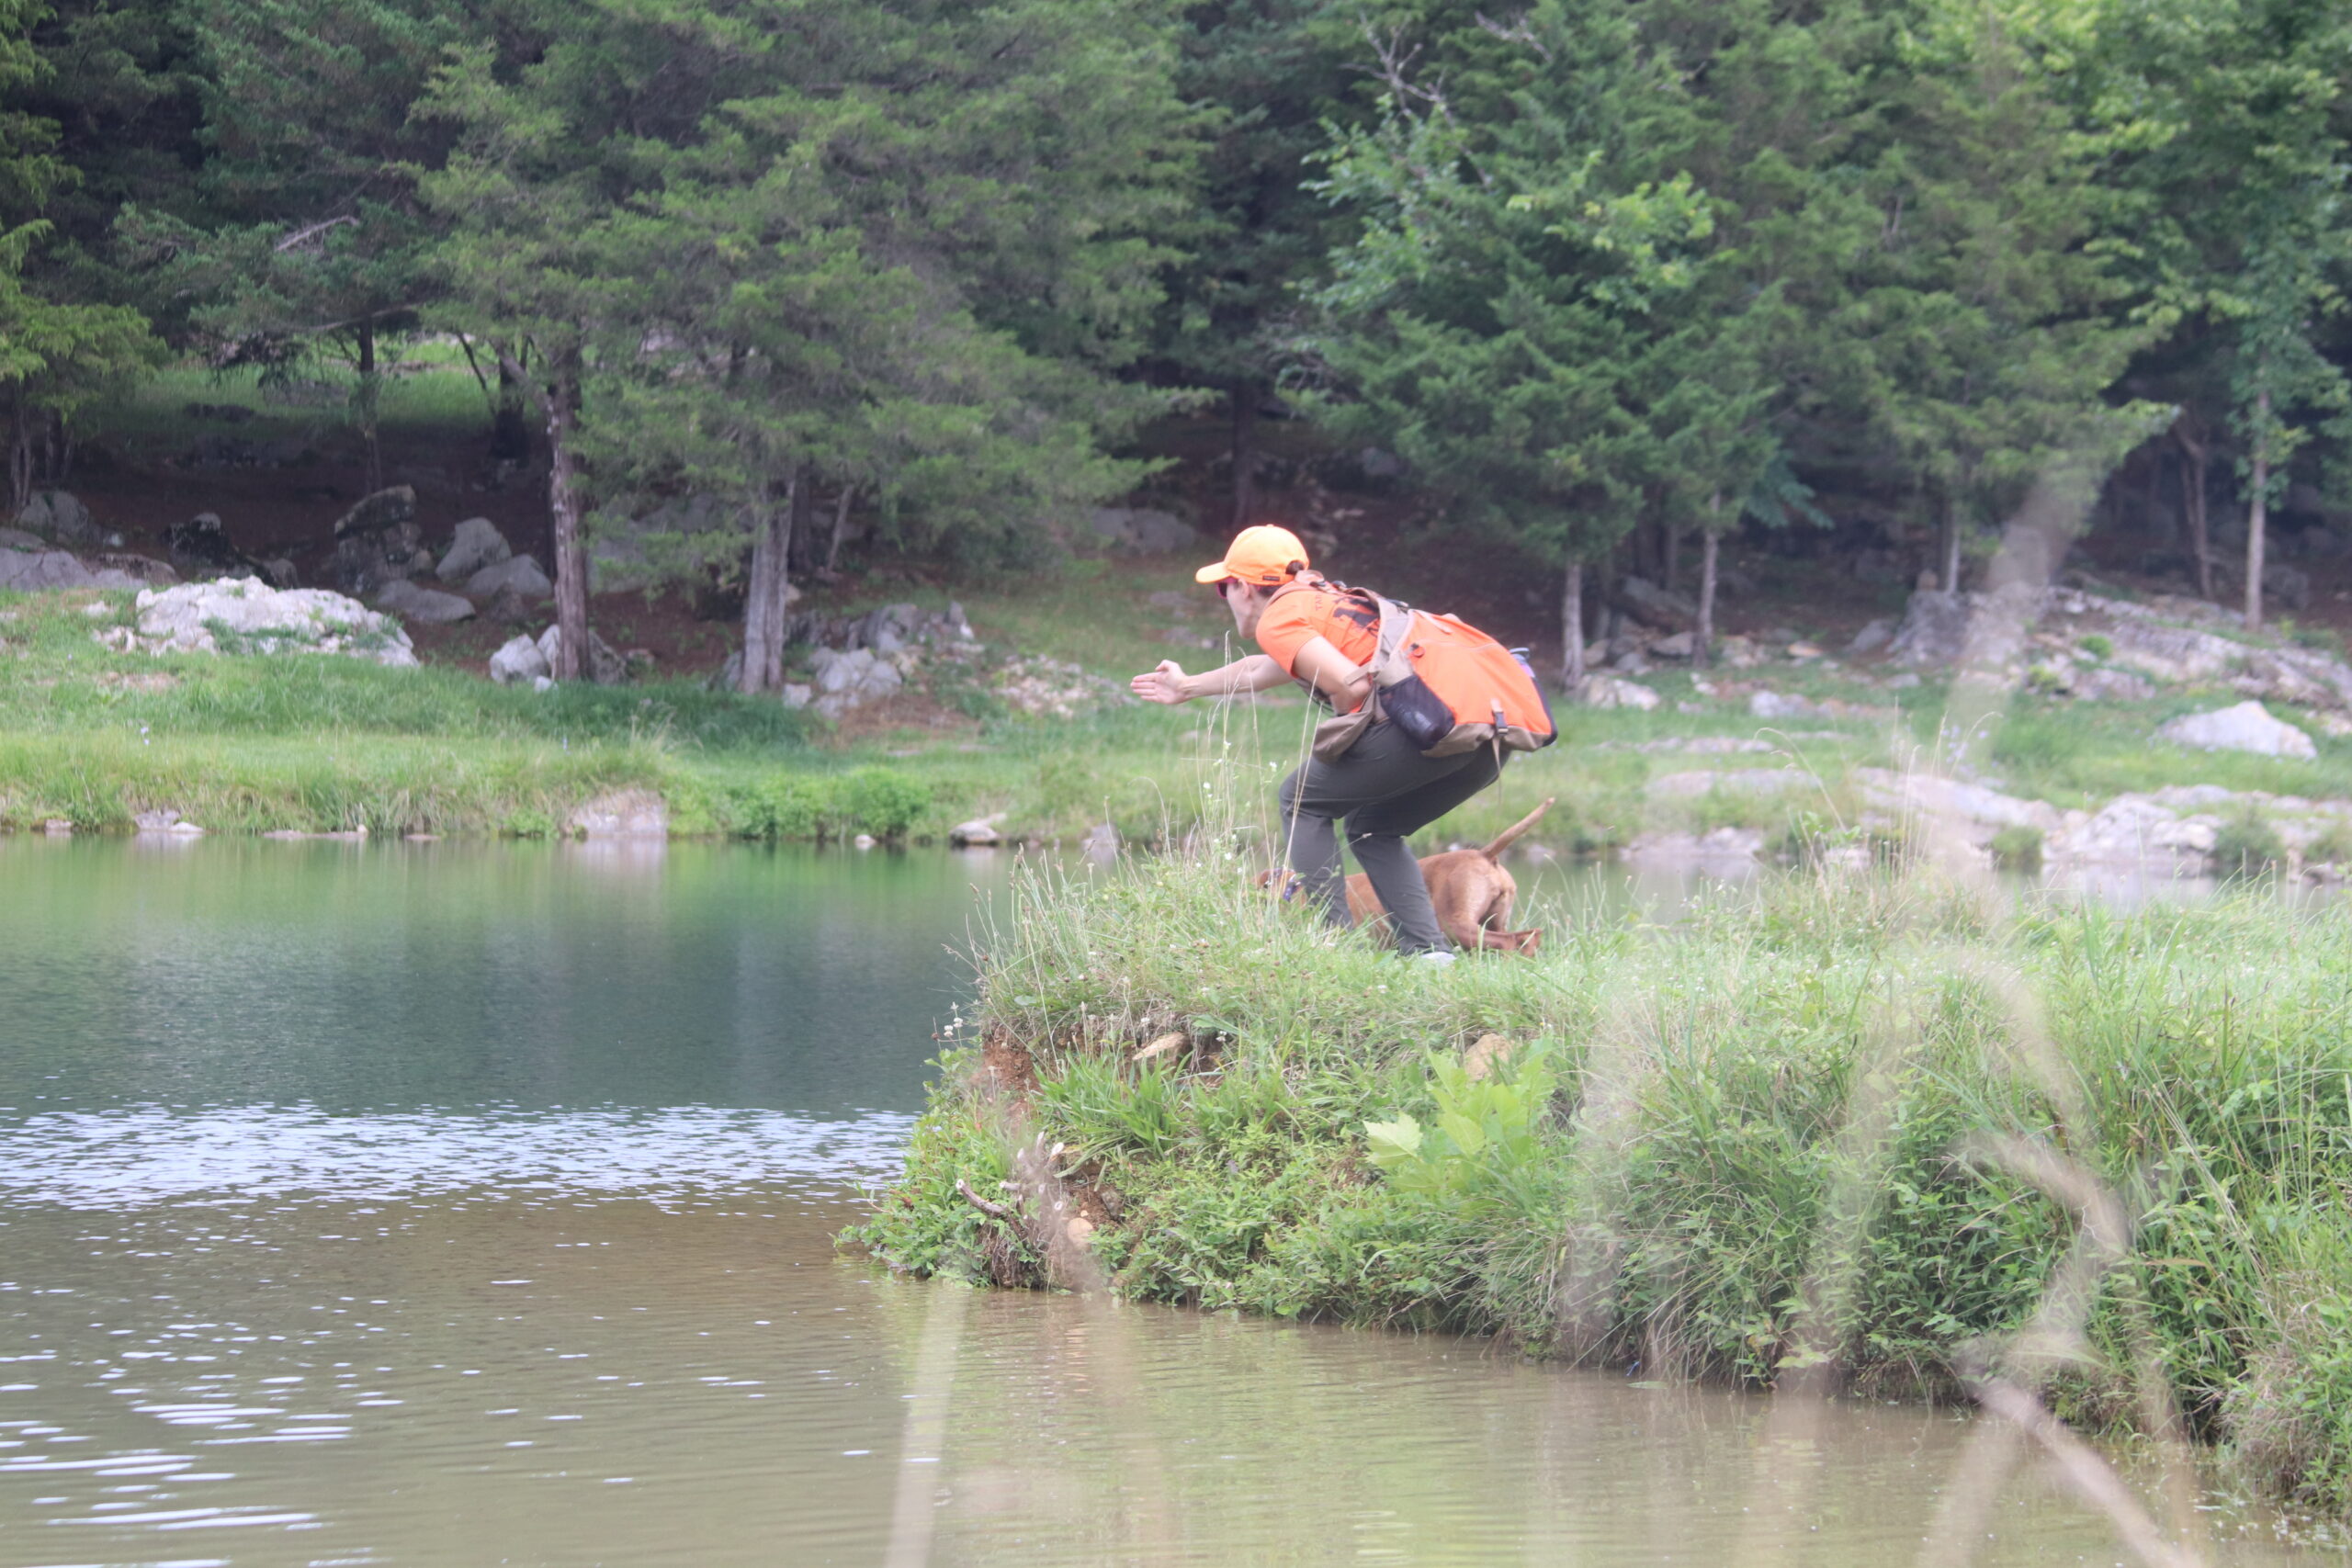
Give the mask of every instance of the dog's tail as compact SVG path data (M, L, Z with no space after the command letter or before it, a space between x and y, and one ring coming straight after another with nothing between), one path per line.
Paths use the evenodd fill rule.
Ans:
M1492 861L1542 818L1556 797L1550 797L1544 802L1523 818L1498 835L1477 852Z

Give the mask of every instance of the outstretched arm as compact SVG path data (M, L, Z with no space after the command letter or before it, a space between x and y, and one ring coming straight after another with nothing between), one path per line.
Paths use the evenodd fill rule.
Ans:
M1272 658L1257 653L1198 675L1187 675L1174 660L1164 661L1153 671L1132 678L1131 690L1143 700L1174 705L1202 696L1218 696L1266 691L1283 683L1290 678Z

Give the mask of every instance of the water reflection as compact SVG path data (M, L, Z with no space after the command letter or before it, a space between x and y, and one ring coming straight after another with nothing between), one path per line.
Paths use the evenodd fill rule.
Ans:
M615 1562L988 1564L1793 1561L1862 1564L1911 1559L1967 1428L1952 1413L1842 1404L1776 1435L1770 1402L1527 1365L1481 1344L1311 1329L1069 1297L981 1294L901 1280L833 1252L860 1184L894 1168L933 1047L929 1032L969 980L951 952L1009 856L770 854L674 845L652 860L543 848L200 842L152 857L125 845L0 840L0 1559L9 1564ZM2115 1561L2106 1529L2027 1472L2009 1485L1980 1563ZM1687 897L1687 886L1580 873L1538 890L1606 919ZM2285 1562L2290 1554L2249 1539L2227 1562Z

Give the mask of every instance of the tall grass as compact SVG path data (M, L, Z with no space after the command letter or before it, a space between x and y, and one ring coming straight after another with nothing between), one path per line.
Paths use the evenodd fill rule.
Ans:
M1538 1354L1779 1388L1824 1382L1873 1393L2011 1393L2098 1429L2148 1426L2160 1407L2230 1451L2272 1494L2337 1514L2352 1506L2352 916L2340 905L2296 910L2253 888L2206 908L2156 906L2126 916L2053 902L2012 908L1980 886L1921 867L1793 874L1705 904L1671 928L1563 923L1555 909L1541 960L1470 959L1433 975L1248 887L1259 824L1239 810L1183 853L1092 879L1034 872L980 955L984 999L967 1047L952 1055L901 1180L854 1238L904 1266L1011 1280L1046 1279L1046 1256L958 1191L1003 1183L1016 1142L1049 1146L1096 1228L1090 1245L1116 1289L1136 1297L1331 1320L1492 1333ZM1456 1064L1482 1039L1558 1075L1528 1140L1506 1147L1515 1066L1472 1083ZM2123 1218L2115 1257L2082 1266L2089 1190ZM1405 1121L1427 1134L1424 1169L1396 1152ZM2079 1315L2051 1314L2069 1291L2083 1295Z

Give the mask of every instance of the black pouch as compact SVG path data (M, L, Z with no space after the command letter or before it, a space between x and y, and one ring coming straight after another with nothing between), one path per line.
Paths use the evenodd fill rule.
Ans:
M1416 674L1409 674L1395 684L1382 688L1380 695L1384 718L1396 727L1417 750L1426 752L1439 745L1456 728L1458 721L1453 710Z

